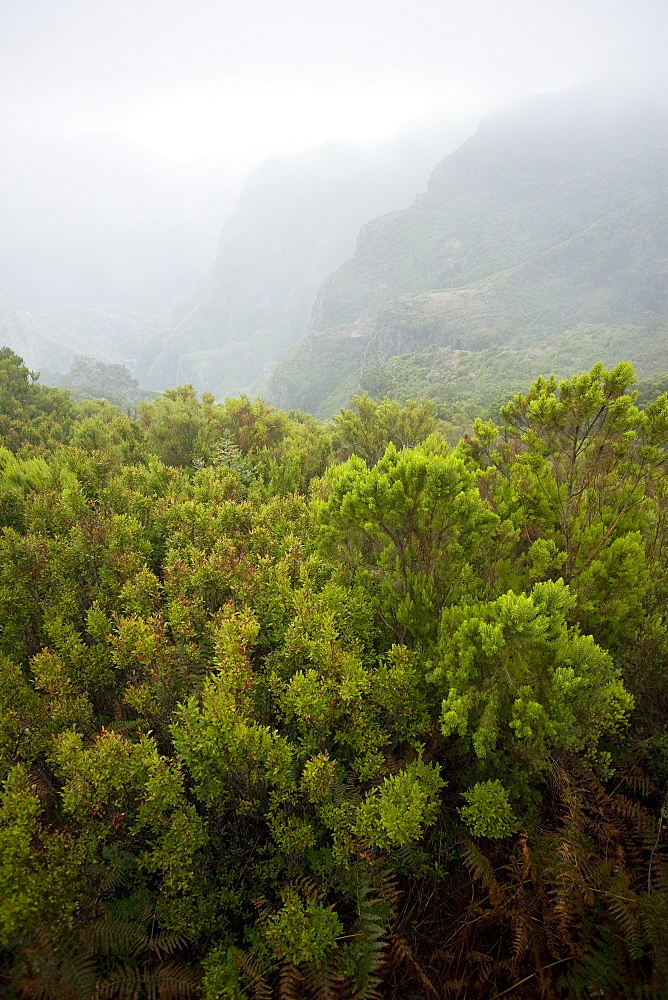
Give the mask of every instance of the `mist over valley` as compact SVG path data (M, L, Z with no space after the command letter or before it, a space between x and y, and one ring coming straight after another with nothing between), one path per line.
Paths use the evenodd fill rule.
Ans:
M598 82L527 99L478 120L469 113L417 120L383 139L354 142L334 139L309 151L269 157L244 178L219 164L178 164L107 133L69 141L16 135L3 147L1 318L3 341L52 384L65 385L74 356L125 366L148 393L187 383L220 399L244 393L328 417L360 390L402 399L429 396L442 403L493 402L539 374L569 375L598 361L633 360L644 379L668 369L666 350L666 102L663 96Z

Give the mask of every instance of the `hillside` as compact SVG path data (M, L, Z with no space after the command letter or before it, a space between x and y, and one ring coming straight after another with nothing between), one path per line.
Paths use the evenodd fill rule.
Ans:
M152 399L155 394L144 392L125 366L118 364L107 364L86 356L75 355L69 373L54 380L55 387L67 390L75 400L104 400L129 412L135 412L140 401Z
M305 333L307 322L321 282L353 253L360 226L377 215L408 205L426 182L433 163L458 145L473 127L469 119L458 121L425 121L406 127L388 138L357 143L336 139L304 153L271 157L251 172L235 212L222 227L215 266L195 291L176 304L172 330L148 343L137 372L142 382L158 390L175 383L189 383L220 396L259 391L273 367Z
M429 180L428 191L407 210L376 219L361 230L354 256L323 283L312 315L308 335L276 371L270 392L277 403L327 414L345 403L353 390L371 383L384 390L389 383L383 372L388 360L443 347L455 351L452 372L469 352L475 352L474 367L494 375L497 354L480 353L505 345L516 353L521 368L513 382L538 374L557 351L560 373L568 374L601 358L610 364L629 356L643 376L668 368L666 275L668 271L668 208L666 203L668 110L629 99L614 101L594 91L576 90L534 98L484 120L475 135L439 164ZM430 379L442 382L441 398L454 395L447 367ZM424 394L431 383L418 381L414 388Z

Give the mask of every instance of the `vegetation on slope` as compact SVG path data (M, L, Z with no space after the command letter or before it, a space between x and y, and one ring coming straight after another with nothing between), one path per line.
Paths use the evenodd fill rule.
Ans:
M327 417L365 380L367 372L393 359L440 348L478 352L504 345L521 354L554 354L557 340L566 340L573 358L549 358L541 373L553 370L564 376L591 366L605 348L609 365L629 357L646 376L666 368L665 348L667 328L666 271L668 256L665 190L668 119L665 108L623 102L612 112L594 93L577 91L545 96L488 118L472 138L437 166L426 193L409 209L376 220L362 229L354 257L322 285L307 337L276 370L271 383L272 398L280 406L299 406ZM597 331L610 327L609 343L597 343ZM429 383L422 383L419 394L429 393ZM447 365L440 380L447 383Z
M106 364L90 357L75 355L69 373L55 380L57 388L67 389L75 399L103 399L116 406L134 413L140 400L148 400L157 395L140 389L138 382L123 364Z

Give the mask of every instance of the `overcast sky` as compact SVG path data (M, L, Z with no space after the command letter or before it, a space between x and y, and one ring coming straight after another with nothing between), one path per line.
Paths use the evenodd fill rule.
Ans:
M535 92L561 88L620 64L652 77L666 56L668 0L391 0L172 0L0 0L0 133L23 128L66 134L112 129L167 156L184 159L210 155L228 160L259 159L272 152L304 149L335 135L356 139L382 135L434 105L495 107Z

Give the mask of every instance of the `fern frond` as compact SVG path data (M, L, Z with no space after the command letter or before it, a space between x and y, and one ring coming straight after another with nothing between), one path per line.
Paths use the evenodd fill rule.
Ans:
M493 905L498 905L504 896L495 873L489 861L473 842L468 842L462 849L462 857L466 866L474 879L480 880L488 891Z
M249 985L251 1000L271 1000L271 990L265 976L265 972L259 960L247 954L237 952L234 957L234 962L240 974L245 978Z
M279 991L279 1000L303 1000L303 976L297 967L290 963L285 962L281 968L278 987Z
M64 956L59 971L62 985L67 984L75 996L88 998L93 991L97 977L97 968L96 957L92 954L69 954Z
M613 935L604 927L600 932L596 940L576 961L568 972L563 976L561 983L569 1000L589 1000L593 996L610 997L615 996L615 992L624 986L620 973L618 949Z
M189 938L185 935L179 932L159 932L151 935L147 941L147 946L150 951L154 951L157 955L164 957L171 955L179 949L183 948L187 945Z
M134 966L127 965L113 971L105 980L98 982L94 1000L134 1000L138 1000L143 992L144 978L142 971Z
M95 955L87 951L78 951L73 947L62 945L55 949L50 941L37 935L31 945L23 950L19 959L17 971L17 991L19 996L36 1000L51 1000L55 997L87 998L92 995L98 974Z
M390 922L396 911L397 890L392 873L383 870L372 873L373 883L367 882L361 885L358 892L358 917L353 928L353 935L356 960L355 1000L375 1000L380 979L378 973L384 961Z
M635 795L639 795L644 798L648 798L656 792L656 787L649 776L637 769L625 771L620 776L621 782Z
M513 963L517 965L521 959L525 956L529 949L534 931L530 914L525 908L520 908L513 911L511 918L511 925L513 933L512 948Z
M304 977L308 987L309 992L313 1000L337 1000L338 990L343 981L330 966L325 965L324 967L315 968L310 966L305 970Z
M392 951L397 958L399 962L405 962L410 966L411 972L418 980L427 995L432 997L436 1000L440 1000L441 995L430 979L421 965L416 959L410 946L406 940L402 937L392 936L391 941L391 947Z
M147 923L153 920L155 914L156 902L155 896L149 891L145 889L140 889L127 896L116 900L109 904L109 912L118 918L137 923Z
M122 888L128 887L137 867L137 861L135 855L116 846L113 852L105 851L106 858L110 863L99 885L100 894L104 895Z
M474 963L476 970L476 976L479 981L483 983L487 982L491 979L494 972L498 971L497 967L498 965L487 952L483 952L476 949L469 949L467 956L467 962Z
M610 812L615 816L620 819L644 841L649 842L656 838L657 830L656 820L642 804L634 801L618 793L610 797L608 805Z
M84 930L83 935L86 944L93 950L104 955L121 956L135 955L145 949L148 941L145 924L114 917L107 913L88 928Z
M313 879L307 876L298 876L290 882L290 887L306 898L315 899L319 901L323 899L325 894L316 884Z
M639 909L639 900L627 890L626 894L606 893L604 897L607 901L609 911L611 912L619 928L630 957L635 960L639 960L643 958L645 951Z
M147 1000L189 1000L198 994L201 977L195 969L182 963L169 962L161 965L144 975Z
M389 752L385 754L385 763L390 774L395 774L401 771L411 762L416 758L416 752L411 746L405 746L395 753Z

